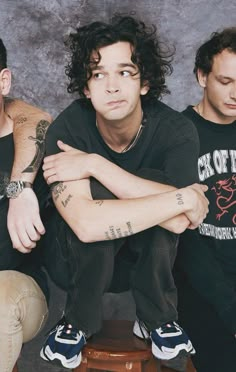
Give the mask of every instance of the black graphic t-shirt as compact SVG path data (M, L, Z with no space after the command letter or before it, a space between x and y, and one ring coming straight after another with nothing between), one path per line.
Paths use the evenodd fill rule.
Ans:
M40 250L36 248L29 254L24 254L13 248L7 227L7 220L8 206L9 202L5 194L5 189L8 182L9 182L12 166L14 159L14 150L13 133L0 138L0 270L17 270L33 277L42 289L48 299L48 290L46 277L41 268L41 255ZM36 178L34 184L34 189L38 197L41 211L45 205L48 193L48 188L43 178L42 171L41 169Z
M206 120L196 113L192 107L188 107L184 112L193 122L197 128L200 140L200 155L198 161L198 171L200 182L208 186L208 190L206 194L210 202L209 212L205 220L199 227L199 231L201 235L211 237L219 241L228 241L227 245L234 245L236 250L236 122L226 125L217 124Z
M213 268L213 262L216 259L221 269L215 267L215 283L222 281L225 283L229 280L222 277L224 276L216 274L222 269L226 277L234 281L236 277L236 122L226 125L217 124L206 120L199 115L192 107L189 107L183 112L195 125L198 131L200 142L200 152L198 162L198 170L200 182L209 186L206 195L210 202L208 215L196 231L187 230L180 239L179 252L179 262L185 272L192 271L188 274L195 282L195 287L198 287L197 283L202 283L202 278L201 271L207 260L210 254L208 270L212 272ZM199 273L194 280L192 276L196 271L196 266L193 271L193 265L200 265L199 269Z

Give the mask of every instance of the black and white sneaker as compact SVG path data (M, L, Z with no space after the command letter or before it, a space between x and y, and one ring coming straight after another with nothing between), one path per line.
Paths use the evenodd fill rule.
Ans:
M78 367L80 365L82 357L81 352L82 349L86 343L86 339L84 333L81 331L77 330L67 323L64 317L63 317L50 332L48 337L43 346L40 352L40 356L45 360L55 362L61 364L63 367L71 369Z
M162 360L169 360L174 358L181 354L182 355L195 354L195 351L191 342L184 330L175 322L171 322L167 323L160 327L152 331L149 331L144 323L144 322L136 319L133 330L134 335L138 337L146 340L150 340L152 344L152 352L155 357Z

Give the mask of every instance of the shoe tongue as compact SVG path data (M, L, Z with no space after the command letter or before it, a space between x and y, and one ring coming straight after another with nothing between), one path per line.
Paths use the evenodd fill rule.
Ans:
M162 330L166 333L170 333L175 332L177 331L175 326L172 324L168 324L170 323L166 324L162 327Z

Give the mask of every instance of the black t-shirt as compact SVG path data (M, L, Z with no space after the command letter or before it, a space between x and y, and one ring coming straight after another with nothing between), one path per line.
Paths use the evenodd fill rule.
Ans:
M198 178L197 173L197 162L199 147L197 132L192 123L181 114L175 111L163 103L156 101L154 103L142 105L144 116L143 120L144 128L135 146L128 151L123 153L119 153L114 151L105 143L96 126L96 117L95 110L91 107L85 104L83 99L75 101L59 115L57 119L51 124L47 132L46 139L46 151L47 155L58 153L60 151L56 143L59 139L68 144L83 151L90 153L96 153L111 161L127 171L132 172L145 168L160 170L170 182L178 187L182 187L196 182Z
M31 254L25 254L21 253L17 250L12 248L12 243L8 231L7 226L8 200L5 195L5 188L9 180L14 158L14 149L13 134L8 135L0 138L0 270L16 270L31 276L36 281L43 291L48 300L48 293L47 280L45 274L41 268L41 261L42 254L38 248L33 249ZM40 169L34 183L34 190L38 198L41 212L45 208L48 194L48 188L43 178L42 170Z
M236 121L227 125L222 125L206 120L202 117L190 106L182 113L186 116L194 123L199 135L200 143L200 153L198 161L198 170L200 182L207 185L208 189L206 195L210 202L208 215L202 224L198 227L198 240L195 240L194 235L191 241L191 234L188 232L188 243L196 245L196 249L198 249L199 243L211 247L222 263L227 267L229 271L236 273L236 266L235 262L236 254Z

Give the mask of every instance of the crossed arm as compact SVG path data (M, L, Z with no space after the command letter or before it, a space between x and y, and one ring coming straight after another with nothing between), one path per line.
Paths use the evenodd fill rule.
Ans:
M89 242L110 239L114 239L133 234L159 224L166 228L177 233L184 231L187 227L196 228L205 217L208 210L208 202L204 195L207 188L196 185L178 190L170 186L140 178L129 173L100 156L95 154L87 154L64 144L60 140L57 145L66 152L46 157L44 161L44 176L49 184L58 181L62 181L53 188L53 199L59 212L81 241ZM114 194L119 200L93 200L90 191L89 177L94 177Z
M7 98L5 98L5 111L12 119L14 123L13 131L14 145L14 162L11 174L11 180L21 180L33 183L39 168L41 165L45 150L45 135L48 127L52 120L49 114L23 101ZM8 229L12 241L13 247L24 253L30 252L45 231L40 217L38 201L33 189L26 188L22 192L16 199L9 199L8 222Z

